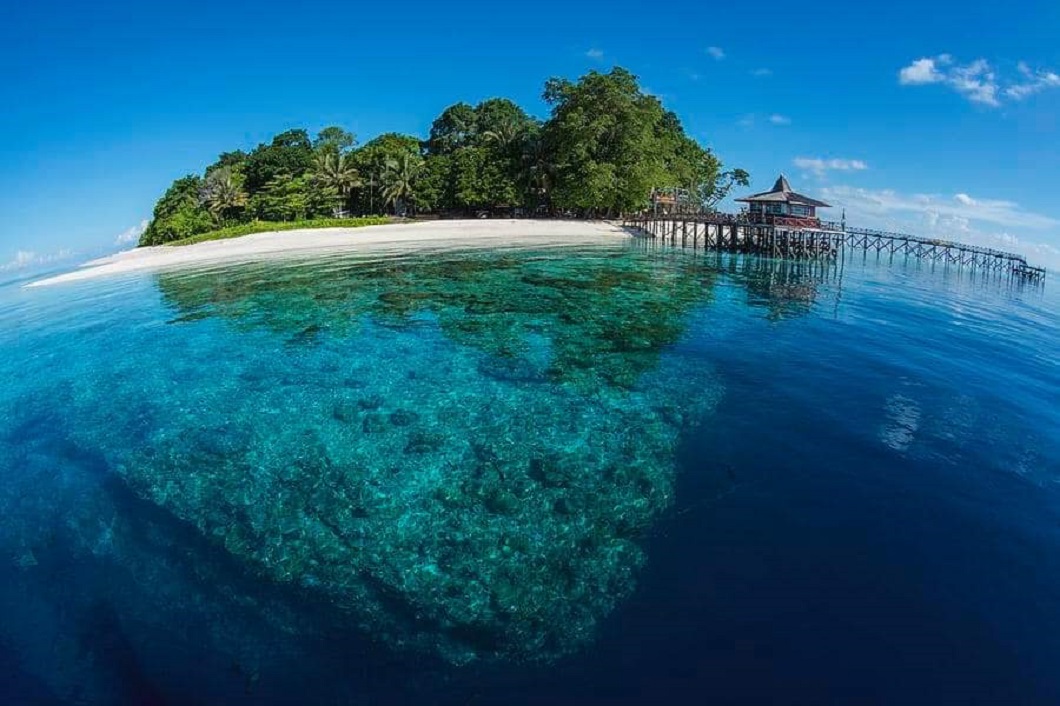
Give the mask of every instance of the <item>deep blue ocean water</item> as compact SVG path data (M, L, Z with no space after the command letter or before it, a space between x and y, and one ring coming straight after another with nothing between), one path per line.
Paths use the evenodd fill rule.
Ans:
M1050 280L1043 289L953 270L854 258L830 267L633 246L362 261L341 258L128 277L44 289L0 288L0 700L14 704L1056 704L1060 696L1060 301Z

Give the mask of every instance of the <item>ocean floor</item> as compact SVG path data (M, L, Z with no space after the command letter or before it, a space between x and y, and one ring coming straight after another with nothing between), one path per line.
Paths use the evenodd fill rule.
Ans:
M358 629L394 649L422 651L450 662L552 660L592 641L598 623L633 592L644 555L641 540L672 502L680 436L710 411L722 392L710 368L666 352L681 336L689 314L710 297L710 278L632 252L606 249L558 256L547 251L463 252L446 256L246 266L161 273L156 280L168 318L127 342L129 353L15 403L23 425L60 429L70 456L90 460L119 492L166 513L265 581L323 608L332 623ZM76 540L92 551L117 551L113 523L79 532ZM47 473L48 449L22 445L9 448L32 473ZM32 563L33 545L25 533L18 552Z

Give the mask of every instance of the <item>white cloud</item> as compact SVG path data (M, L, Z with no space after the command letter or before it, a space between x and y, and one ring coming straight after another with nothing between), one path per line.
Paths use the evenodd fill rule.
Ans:
M604 55L603 49L595 48L591 48L584 54L589 58L593 60L599 60L603 59Z
M998 87L996 76L986 60L980 59L964 66L956 66L949 72L947 83L971 101L991 106L1001 105L997 97Z
M147 227L150 221L144 218L139 224L124 231L115 238L115 245L127 245L137 243L140 237Z
M796 167L810 171L818 176L822 176L828 171L861 171L869 169L867 163L861 160L836 158L831 159L799 157L792 161Z
M760 122L760 118L770 124L777 126L786 126L791 124L791 118L780 114L774 114L764 117L753 114L746 114L737 121L737 125L744 128L748 128L753 127Z
M23 251L21 250L16 252L14 258L6 263L0 266L0 271L5 271L22 269L35 263L37 256L35 252L29 251Z
M714 59L719 61L724 59L726 55L723 49L719 47L715 46L711 46L706 48L706 53Z
M770 68L759 68L751 71L751 75L757 77L767 77L772 76L773 72Z
M1019 62L1018 69L1022 76L1022 83L1014 84L1005 89L1005 95L1015 100L1021 100L1048 88L1055 88L1060 87L1060 74L1051 71L1031 69L1029 65L1024 62Z
M904 85L918 85L941 84L947 85L970 101L995 107L1000 105L997 95L999 88L996 76L986 59L978 59L966 65L956 64L950 54L941 54L935 57L918 59L899 71L899 84Z
M930 194L908 194L890 190L873 190L844 186L821 188L820 197L836 206L846 210L848 224L953 240L1013 251L1027 256L1031 264L1060 267L1060 248L1044 240L1056 237L1060 222L1057 218L1024 209L1014 202L1005 200L976 198L962 192L949 196ZM1036 233L1030 241L1012 231L1032 231Z
M901 69L899 73L899 80L901 85L920 85L944 82L945 77L936 67L936 63L945 64L950 63L950 56L943 54L936 58L922 58L913 62L908 66Z
M1060 227L1060 221L1052 217L1022 209L1017 203L1011 201L974 198L965 193L958 193L949 197L927 194L903 194L890 190L871 190L842 186L823 188L828 197L838 201L850 201L877 214L910 213L929 214L935 217L956 217L1010 227L1019 227L1039 230Z
M909 86L939 84L948 86L971 102L994 107L1001 106L1003 97L1018 101L1048 88L1060 88L1060 74L1046 70L1034 70L1025 62L1020 62L1017 67L1020 75L1019 79L999 79L997 72L986 59L977 59L967 64L958 64L949 53L936 56L917 59L899 71L899 84Z
M0 265L0 271L11 271L22 270L64 260L73 256L75 254L70 250L64 249L57 252L48 254L39 254L35 252L21 250L17 251L12 260Z

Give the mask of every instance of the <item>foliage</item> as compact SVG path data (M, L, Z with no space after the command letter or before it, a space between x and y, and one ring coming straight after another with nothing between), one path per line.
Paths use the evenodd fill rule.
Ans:
M350 152L356 144L356 138L353 134L338 126L329 126L320 131L311 145L316 153L329 153L335 155L344 155Z
M451 164L450 156L428 156L424 161L423 168L418 175L416 187L413 197L413 203L416 210L421 212L439 210L443 205L451 202L450 176Z
M209 241L235 238L257 233L312 229L339 228L353 228L388 224L390 219L382 217L365 217L348 219L319 219L283 222L256 221L202 233L186 239L168 243L171 246L184 246Z
M167 218L154 220L141 238L140 245L161 245L172 241L184 239L209 230L214 226L214 222L209 213L197 206L183 205Z
M175 181L156 204L151 222L145 230L139 242L140 246L158 245L204 232L213 227L213 220L208 212L200 206L199 194L203 186L203 179L193 174Z
M275 136L270 145L259 145L247 158L245 168L247 189L252 193L264 188L266 184L283 174L298 178L312 169L314 160L312 146L306 130L298 129L285 132Z
M355 166L347 154L328 148L317 152L315 171L313 177L319 185L327 189L332 189L340 198L340 204L345 204L351 189L361 187L363 183Z
M537 124L518 105L507 99L491 99L479 104L475 110L477 121L477 141L479 146L490 146L496 148L499 153L506 153L510 148L518 146L522 137Z
M464 211L522 206L527 202L527 180L522 178L523 152L529 137L537 132L538 124L511 100L495 98L483 102L473 107L464 103L458 103L446 109L433 124L427 146L427 171L430 181L424 186L430 189L432 206L439 211Z
M268 182L263 189L254 195L250 201L250 210L256 219L278 221L301 220L334 216L341 202L341 198L337 189L323 184L309 175L293 177L287 174L281 174Z
M398 212L455 214L502 213L545 213L608 218L647 207L653 189L677 187L696 195L703 209L712 209L737 186L747 185L750 177L741 169L724 170L717 156L686 134L678 117L641 89L635 76L620 67L606 73L593 71L575 81L556 77L546 82L544 97L552 109L548 121L540 122L507 98L491 98L475 105L461 102L447 107L433 122L427 139L399 133L385 133L359 146L355 135L340 126L323 127L312 140L305 129L289 129L247 153L239 150L222 153L201 177L193 175L176 180L156 205L153 218L140 241L143 246L187 238L216 228L257 219L280 222L326 217L344 212L359 215Z
M642 93L635 76L620 67L606 74L593 71L575 82L553 78L546 83L544 98L552 107L552 117L545 127L544 139L551 159L554 182L551 190L554 205L588 215L610 215L645 208L652 189L657 187L694 186L701 179L710 179L712 164L709 153L686 136L676 115L664 110L658 98Z
M428 153L442 155L449 154L458 149L470 145L476 132L477 115L473 107L465 103L457 103L445 109L432 125L427 145Z
M406 206L411 202L414 194L416 179L422 168L423 160L418 156L407 153L397 158L388 159L382 178L384 203L391 206L394 213L404 215Z
M163 219L172 215L186 205L194 205L197 201L203 181L200 177L193 175L188 175L174 182L156 204L153 215L155 219Z
M714 211L718 203L725 199L736 185L747 187L750 182L750 174L742 169L734 169L719 174L712 181L701 183L699 190L700 196L705 207L709 210Z
M199 195L201 205L207 209L218 223L224 223L237 218L242 209L247 205L248 196L243 189L244 176L238 168L224 166L208 172Z
M419 157L421 150L421 141L413 136L396 133L385 133L370 141L351 155L353 165L359 172L363 187L356 193L353 205L356 211L363 214L374 214L383 211L386 200L383 191L388 162L400 161L406 156ZM417 208L422 205L417 201Z
M225 152L218 156L217 161L206 168L205 175L207 177L214 171L223 168L241 168L245 163L248 155L241 150L236 150L231 152Z

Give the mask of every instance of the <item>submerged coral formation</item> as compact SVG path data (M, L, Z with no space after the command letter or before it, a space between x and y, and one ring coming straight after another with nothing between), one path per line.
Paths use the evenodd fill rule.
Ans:
M501 253L442 253L429 257L367 261L345 260L319 267L291 267L281 276L263 276L260 268L225 269L194 274L161 274L160 287L166 299L179 310L178 322L219 315L245 328L260 326L290 336L292 342L307 343L323 334L348 335L362 327L366 316L380 325L401 328L431 314L447 337L501 358L488 363L499 374L506 368L511 376L631 387L640 374L655 367L659 352L680 338L689 309L709 299L715 281L713 272L686 260L662 262L646 253L601 249L562 255L513 251Z
M212 327L215 339L236 326L242 346L277 346L279 360L261 366L260 350L220 366L207 392L195 385L165 388L166 408L118 416L115 431L144 435L134 452L109 453L108 462L135 493L191 525L259 575L325 602L389 645L425 649L457 664L480 659L543 660L567 653L591 638L597 625L631 590L645 553L638 542L673 498L675 448L686 425L701 417L718 396L710 370L665 350L679 339L688 312L711 292L699 271L626 251L472 254L433 259L263 270L249 266L208 273L163 275L160 287L186 332Z

